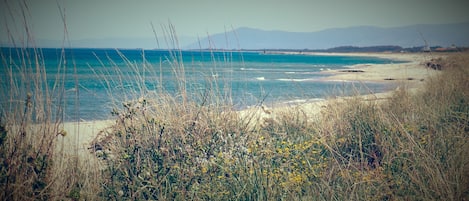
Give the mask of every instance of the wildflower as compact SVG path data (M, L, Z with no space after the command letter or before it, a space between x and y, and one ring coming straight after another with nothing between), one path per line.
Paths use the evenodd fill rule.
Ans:
M277 153L282 154L283 152L283 150L279 148L277 149Z
M284 188L286 188L288 185L288 183L286 182L281 182L280 185Z
M303 180L302 176L299 174L294 174L290 179L291 182L294 183L298 184L302 182Z
M342 137L338 139L338 142L342 144L343 143L345 143L346 139Z
M207 167L203 166L201 170L203 174L207 173L208 170Z

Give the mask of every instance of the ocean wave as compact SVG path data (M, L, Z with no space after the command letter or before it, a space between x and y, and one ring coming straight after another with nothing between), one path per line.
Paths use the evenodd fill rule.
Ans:
M257 71L262 69L250 68L240 68L241 71Z
M311 81L315 81L318 79L309 78L301 79L285 78L280 78L275 80L280 81L295 82L300 82Z
M265 77L258 77L254 78L257 80L261 80L261 81L265 80Z
M323 98L310 98L308 99L299 99L289 100L282 103L285 104L295 104L306 103L317 102L327 100Z
M74 87L71 88L66 90L66 92L75 92L78 90Z

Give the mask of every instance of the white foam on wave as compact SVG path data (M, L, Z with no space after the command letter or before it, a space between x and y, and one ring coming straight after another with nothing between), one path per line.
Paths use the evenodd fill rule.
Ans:
M278 81L282 81L295 82L301 82L310 81L314 81L317 79L306 78L308 79L300 79L284 78L275 79Z
M296 104L306 103L317 102L326 100L323 98L310 98L308 99L299 99L289 100L282 103L287 104Z
M307 102L307 99L295 99L297 100L291 100L283 102L286 104L294 104L303 103Z
M71 88L66 90L66 92L74 92L78 90L74 87Z
M258 70L260 69L252 68L240 68L241 71L253 71Z
M256 77L256 80L265 80L265 77Z

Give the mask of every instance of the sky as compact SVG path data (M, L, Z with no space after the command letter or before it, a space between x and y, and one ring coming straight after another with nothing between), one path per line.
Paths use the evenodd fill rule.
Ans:
M162 27L166 27L170 23L175 27L176 33L179 37L186 38L204 37L208 34L220 33L241 27L248 27L266 30L279 30L295 32L310 32L333 28L341 28L355 26L365 26L393 27L420 24L437 24L465 22L469 21L469 1L465 0L232 0L228 1L222 0L86 0L24 0L24 5L28 6L25 19L20 8L21 1L15 0L5 0L0 3L1 10L0 19L1 27L9 27L0 31L1 40L7 40L7 35L24 35L24 19L27 21L35 38L50 40L61 40L64 36L64 24L66 24L68 40L123 38L154 38L152 23L158 35L162 35Z

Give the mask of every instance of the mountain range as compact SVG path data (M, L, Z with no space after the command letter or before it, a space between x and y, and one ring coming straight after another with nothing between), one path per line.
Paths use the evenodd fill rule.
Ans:
M403 47L430 46L438 46L447 47L452 45L461 46L469 46L469 22L463 23L403 26L401 27L385 28L372 26L360 26L344 28L336 28L313 32L298 32L276 31L269 31L244 27L228 32L215 34L202 39L185 47L185 49L204 49L208 48L217 49L324 49L342 46L355 46L362 47L367 46L394 45Z
M110 38L92 39L70 40L68 44L72 47L79 48L138 48L151 49L160 48L164 49L169 48L194 49L301 49L320 50L343 46L351 46L360 47L389 45L396 46L400 46L405 48L427 46L437 46L448 47L454 45L460 47L469 47L469 22L464 23L442 24L426 24L387 28L372 26L360 26L341 28L335 28L312 32L304 32L270 31L244 27L223 33L212 34L204 38L178 36L179 45L177 46L165 43L169 40L162 38L130 38ZM63 43L59 40L46 40L36 39L36 47L62 47ZM0 42L0 46L11 46L11 44Z

